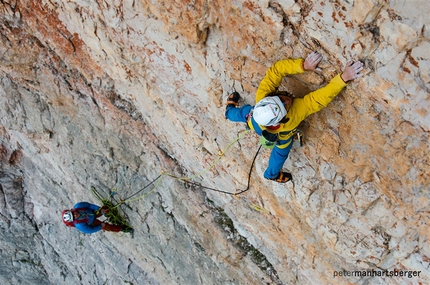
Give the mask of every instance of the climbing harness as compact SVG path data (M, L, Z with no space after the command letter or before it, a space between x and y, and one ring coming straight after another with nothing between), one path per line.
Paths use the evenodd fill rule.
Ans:
M278 134L284 136L288 135L292 135L290 137L298 136L297 137L301 148L303 145L303 135L302 131L297 128L294 129L290 131L285 131L277 133L270 133L265 130L263 132L261 136L259 141L262 146L268 149L272 149L277 145L279 140L278 138ZM290 140L289 138L287 141Z
M260 138L259 143L265 148L269 149L273 149L275 147L276 143L277 142L273 142L268 140L263 136L260 136Z

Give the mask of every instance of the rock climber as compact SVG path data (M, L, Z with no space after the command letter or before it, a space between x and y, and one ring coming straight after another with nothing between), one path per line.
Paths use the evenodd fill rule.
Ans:
M264 173L264 178L281 183L292 181L292 174L281 170L290 152L299 123L312 114L319 111L328 105L350 81L362 76L363 63L359 61L353 62L348 62L342 73L334 77L327 85L312 92L301 98L294 98L287 92L278 90L283 78L288 75L297 74L315 70L323 57L317 52L312 52L305 59L286 59L278 61L269 68L261 82L256 93L256 106L246 105L238 108L239 93L234 92L228 96L225 117L234 122L244 122L260 136L275 144L270 155L268 166Z
M133 228L119 225L113 225L103 221L97 219L103 215L109 214L109 209L106 207L100 207L96 205L86 202L80 202L74 205L73 209L67 210L62 211L62 219L64 223L68 226L75 227L80 231L87 234L91 234L97 232L101 230L113 232L133 232Z

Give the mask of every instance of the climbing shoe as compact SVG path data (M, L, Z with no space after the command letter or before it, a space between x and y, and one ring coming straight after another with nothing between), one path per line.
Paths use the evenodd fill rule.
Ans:
M290 173L284 172L280 172L280 173L277 178L268 179L274 181L275 181L279 183L285 183L289 181L292 181L292 175Z
M227 99L227 105L233 105L237 107L238 106L238 102L240 98L240 94L236 91L229 95L229 97Z

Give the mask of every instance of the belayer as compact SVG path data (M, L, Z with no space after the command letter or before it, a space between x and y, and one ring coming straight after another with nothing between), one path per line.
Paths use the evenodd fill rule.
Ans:
M80 231L87 234L91 234L97 232L101 230L113 232L133 232L133 228L127 226L115 225L109 224L108 222L102 221L98 219L103 215L109 214L109 209L106 207L100 207L96 205L86 202L80 202L74 205L73 209L67 210L62 211L62 220L67 226L74 227Z
M327 85L312 92L301 98L293 98L287 91L277 91L284 77L292 74L298 74L315 70L323 57L318 53L314 51L304 59L287 59L278 61L269 68L261 82L256 93L256 106L247 105L238 107L240 96L237 92L233 92L227 99L227 105L225 115L228 120L235 122L244 122L260 136L263 136L265 140L274 144L269 160L268 166L264 173L264 178L282 183L292 180L292 174L281 171L282 167L288 156L293 144L294 137L297 132L298 125L308 116L319 111L328 105L350 81L362 76L363 63L359 61L355 62L348 62L342 73L334 77Z

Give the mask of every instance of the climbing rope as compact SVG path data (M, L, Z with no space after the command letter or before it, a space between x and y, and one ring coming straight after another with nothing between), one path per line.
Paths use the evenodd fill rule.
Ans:
M123 204L125 204L142 199L153 193L160 184L163 176L167 176L179 181L183 181L186 185L191 185L212 191L235 196L236 197L241 194L249 190L250 186L250 181L252 170L261 147L260 145L253 159L248 175L247 187L243 190L238 190L235 192L231 192L225 191L211 187L205 186L198 182L191 180L201 176L215 167L216 165L232 145L248 133L251 130L245 130L239 134L239 136L228 144L225 149L221 151L217 158L210 166L199 173L188 177L182 177L169 173L163 172L157 177L141 189L128 197L117 202L113 197L116 192L117 184L112 190L109 197L116 202L115 206L109 199L104 198L93 186L91 189L93 193L109 210L109 221L115 224L125 225L128 226L126 221L119 212L119 207ZM149 191L135 198L135 196L154 184L153 188Z
M238 198L237 194L238 195L243 193L249 190L250 184L250 179L253 167L257 156L261 148L261 144L259 147L253 159L248 176L247 188L245 190L241 190L234 192L229 192L202 185L202 184L198 182L192 181L192 179L200 176L209 171L218 163L221 158L234 143L236 142L249 132L251 130L245 130L234 140L228 144L226 148L222 150L218 157L209 167L198 174L194 175L190 177L179 177L169 173L165 173L163 174L173 178L177 180L183 180L187 184L196 186L205 189L225 194L232 195Z
M250 180L252 172L253 167L257 156L258 156L258 154L261 149L262 145L260 145L253 159L248 175L248 179L247 188L245 190L241 190L240 192L234 194L235 196L243 193L249 190L250 184Z
M123 200L121 200L121 203L127 203L138 200L144 198L150 194L157 188L161 181L163 174L160 174L158 177L153 180L148 184L144 187L127 198ZM132 199L131 198L135 196L147 188L154 183L155 183L155 186L148 192L136 198Z
M192 181L186 181L186 183L191 185L198 186L198 187L213 191L218 192L225 194L233 195L236 197L241 194L249 190L250 186L250 180L254 164L259 152L261 149L262 145L260 145L255 155L254 156L248 175L247 185L246 189L242 190L239 190L233 193L209 187L201 185L200 183Z
M169 173L163 173L163 175L166 175L174 178L178 180L183 180L188 181L203 175L204 174L211 170L219 161L225 154L232 145L239 140L249 132L251 130L246 130L242 132L241 132L238 137L229 143L224 150L220 151L220 152L216 160L207 168L199 173L189 177L179 177Z
M122 226L126 228L132 228L127 221L127 219L121 214L118 206L121 204L114 205L109 199L105 198L93 187L91 187L91 190L95 197L100 200L103 206L103 207L98 210L99 211L103 208L107 209L104 214L104 215L109 223L112 224ZM110 198L114 198L113 197L111 192Z

